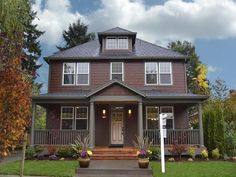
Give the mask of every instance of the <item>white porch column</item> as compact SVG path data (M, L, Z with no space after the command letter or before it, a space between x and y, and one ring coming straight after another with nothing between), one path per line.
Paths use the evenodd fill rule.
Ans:
M139 135L142 139L143 137L143 103L141 102L139 102L138 107L138 137Z
M200 138L200 146L204 146L204 141L203 130L202 115L202 105L200 102L198 105L198 120L199 118L198 122L199 120L199 124Z
M89 129L89 133L91 144L91 148L94 148L95 146L95 113L94 102L90 102L90 113L89 126L90 124Z
M31 138L30 145L33 146L34 146L34 134L35 120L36 106L36 105L34 102L32 105L32 113L31 128Z

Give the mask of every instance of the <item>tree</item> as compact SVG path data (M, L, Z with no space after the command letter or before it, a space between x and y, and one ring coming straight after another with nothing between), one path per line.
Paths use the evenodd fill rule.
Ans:
M95 39L95 34L93 33L87 33L88 27L88 25L83 24L79 18L76 23L70 24L68 30L66 31L65 29L63 32L63 37L66 43L67 44L63 47L61 47L57 46L58 49L62 51L63 50L73 47L77 45L85 43L91 40Z
M28 71L26 72L33 76L33 79L37 78L36 77L36 70L42 65L38 65L37 62L38 59L41 55L41 51L40 44L38 40L38 39L44 32L41 31L37 29L38 24L33 24L33 20L36 18L37 12L31 10L31 5L28 1L27 4L27 12L29 15L29 16L28 20L24 21L24 23L25 29L24 34L23 53L24 59L22 62L22 69ZM41 85L37 86L40 87L40 86Z
M208 82L206 77L208 70L207 72L207 68L204 64L200 64L196 69L196 70L198 74L196 78L194 78L192 79L196 82L196 86L197 86L195 89L197 93L208 94L209 94L209 87Z
M190 91L192 93L198 93L200 89L199 88L197 84L198 83L194 81L194 78L197 78L199 73L197 69L201 63L200 59L199 61L199 57L197 54L195 50L195 48L190 42L186 41L183 42L179 41L175 41L177 42L173 42L169 43L168 48L172 49L173 50L189 57L188 61L186 65L186 71L187 79L188 91Z
M211 84L211 91L212 95L214 98L215 99L224 101L222 100L225 100L229 95L229 90L227 86L225 81L220 79L215 80L215 83Z
M23 136L30 123L31 90L32 86L32 78L26 73L22 71L22 65L23 55L22 55L24 35L25 28L24 23L29 19L29 15L27 12L27 6L29 2L25 0L16 0L8 1L0 0L0 33L0 57L1 55L0 66L0 115L0 157L8 155L11 148L14 148L19 141Z

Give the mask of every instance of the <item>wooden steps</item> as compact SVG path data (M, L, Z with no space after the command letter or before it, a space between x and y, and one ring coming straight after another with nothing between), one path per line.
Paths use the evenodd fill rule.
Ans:
M111 148L107 147L95 147L97 148L93 149L93 154L92 159L95 160L133 160L137 159L136 150L135 148L131 147L118 148L114 147Z

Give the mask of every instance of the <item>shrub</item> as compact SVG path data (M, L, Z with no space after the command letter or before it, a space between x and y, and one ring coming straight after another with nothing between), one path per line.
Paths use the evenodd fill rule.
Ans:
M182 144L178 144L177 142L174 142L171 149L167 150L171 153L170 154L174 155L178 155L181 160L181 155L186 152L186 145Z
M226 153L227 155L232 157L235 156L236 156L236 124L235 126L233 122L229 122L231 123L226 123L226 134L225 132L226 140Z
M67 146L63 147L60 147L57 152L57 154L61 157L72 157L74 153L73 149L71 147Z
M161 154L160 149L159 147L151 147L148 149L152 152L149 158L151 160L159 160L160 158L160 152Z
M195 159L196 153L196 151L194 147L190 147L188 150L188 155L193 159Z
M33 147L28 147L26 150L25 155L26 159L31 159L36 155L35 148Z
M35 146L34 149L35 149L35 153L38 155L44 151L44 148L40 146Z
M48 147L47 148L48 154L49 156L57 154L56 153L56 149L57 151L56 147L50 146Z
M216 149L212 150L212 157L215 159L219 159L220 155L219 150L217 147Z
M205 149L201 151L201 154L202 158L207 159L208 157L208 151Z

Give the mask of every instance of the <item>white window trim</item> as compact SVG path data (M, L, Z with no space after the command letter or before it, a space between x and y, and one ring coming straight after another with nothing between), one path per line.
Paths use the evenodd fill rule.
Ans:
M63 62L62 69L63 67L62 78L62 85L65 86L70 86L75 85L76 77L76 66L77 68L76 63L72 62ZM74 69L75 73L74 74L74 84L64 84L64 73L65 75L64 70L64 64L65 64L68 63L74 64ZM68 73L67 73L65 74L70 74ZM73 73L72 72L72 74L73 74Z
M110 80L112 80L112 74L122 74L122 81L124 81L124 63L122 62L111 62L110 65ZM122 63L122 73L112 73L112 63Z
M76 78L75 76L76 81L76 85L90 85L90 63L88 62L77 62L76 65ZM78 74L88 74L88 84L78 84L78 79L77 81ZM88 65L88 73L78 73L78 64L80 63L87 63Z
M172 74L172 62L158 62L161 63L170 63L170 73L169 72L167 73L168 72L164 73L166 72L160 73L160 64L158 64L159 66L159 79L158 77L159 81L159 85L173 85ZM169 84L161 84L160 75L163 74L170 74L171 80L171 83Z
M146 106L146 111L145 109L146 115L146 120L145 118L146 122L146 128L148 131L148 125L147 120L150 119L154 119L152 118L148 118L148 116L147 112L148 108L153 107L156 109L157 109L157 114L159 115L159 107L157 106ZM159 116L157 118L159 122Z
M171 129L175 129L175 124L174 111L174 106L160 106L160 113L162 113L162 109L165 108L171 108L172 109L173 119L172 117L173 123L173 128Z
M86 106L79 106L75 107L75 126L74 127L76 131L76 120L87 120L87 126L86 130L88 130L88 107ZM78 108L86 108L87 110L87 117L85 118L77 118L77 110L76 109Z
M107 36L106 39L106 43L105 49L108 50L117 50L118 48L118 44L117 37L115 36ZM107 39L109 39L110 38L115 38L116 40L116 48L108 48L108 40Z
M155 85L155 86L159 84L159 78L158 74L159 76L159 71L158 62L145 62L145 67L144 65L145 69L144 67L145 73L144 72L145 78L145 85L149 85L150 86ZM155 63L156 64L157 74L156 72L157 78L157 83L155 84L148 84L147 82L146 73L147 75L146 70L146 64L148 63Z
M74 107L72 106L61 106L61 110L60 123L60 130L64 130L66 129L62 129L62 121L63 119L67 120L71 120L72 119L72 129L70 130L74 130ZM73 109L72 118L66 118L62 118L62 112L63 108L72 108Z
M125 50L129 49L129 44L128 37L126 36L120 36L119 38L118 36L117 46L118 48L116 49L120 49L123 50L121 49ZM120 48L119 45L119 39L127 39L127 48Z

